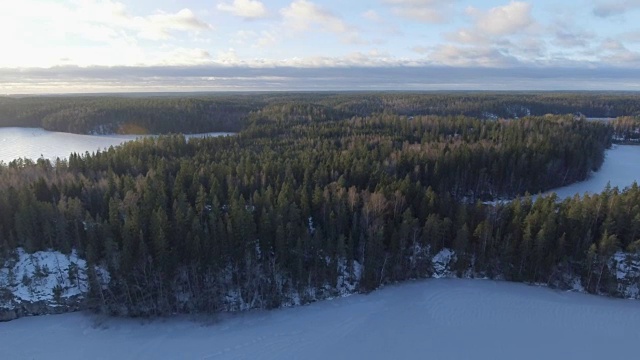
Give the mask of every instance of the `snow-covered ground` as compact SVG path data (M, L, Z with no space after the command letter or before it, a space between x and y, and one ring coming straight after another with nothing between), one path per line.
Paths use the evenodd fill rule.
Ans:
M555 192L560 200L568 197L572 197L576 194L582 195L586 192L591 193L601 193L609 182L612 188L617 186L620 190L633 184L633 182L640 182L640 146L630 145L615 145L605 153L605 160L600 170L594 173L587 180L569 185L561 188L553 189L543 194L546 195Z
M637 359L640 336L640 302L565 292L520 284L482 280L433 279L390 286L367 295L358 295L315 303L307 306L270 311L254 311L217 319L207 318L199 319L179 318L150 321L126 319L100 319L81 313L22 318L14 321L0 324L0 359L315 359L621 359Z
M16 252L17 257L16 261L11 261L0 268L0 287L8 289L13 293L18 302L26 301L28 302L43 301L55 303L56 295L63 298L85 294L88 289L85 260L79 258L74 250L69 256L56 251L41 251L31 254L26 253L23 249L19 248Z

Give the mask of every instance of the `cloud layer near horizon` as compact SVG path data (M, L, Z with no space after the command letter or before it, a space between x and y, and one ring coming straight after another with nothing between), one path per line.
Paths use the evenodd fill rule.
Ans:
M0 93L75 93L98 92L152 92L175 91L191 92L206 91L308 91L427 90L578 90L599 90L640 91L640 74L630 77L634 70L623 68L541 68L519 67L504 68L420 66L380 67L317 67L313 68L289 67L256 68L246 67L186 66L114 67L92 67L84 68L70 66L47 69L24 69L19 72L0 68Z

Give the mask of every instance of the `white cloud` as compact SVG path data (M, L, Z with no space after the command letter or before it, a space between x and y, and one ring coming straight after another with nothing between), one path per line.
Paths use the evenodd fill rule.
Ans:
M633 51L629 49L621 42L615 39L608 38L608 39L603 40L599 48L603 50L600 59L614 65L630 66L633 65L638 66L640 63L640 52Z
M181 65L199 65L211 63L212 58L209 52L203 49L195 49L179 47L163 53L158 56L158 58L153 60L154 65L168 65L172 66Z
M473 24L471 27L461 28L453 32L445 33L445 39L455 42L468 44L491 43L502 37L514 36L528 31L534 28L536 23L531 14L531 4L514 1L506 5L495 7L485 11L472 7L467 8L466 12L473 20Z
M235 49L230 47L227 51L223 51L218 53L216 61L216 63L224 65L235 65L241 63L240 59L237 54Z
M0 41L7 50L0 59L0 66L52 66L60 64L74 64L83 66L96 65L112 66L157 63L167 63L170 58L180 59L167 49L164 55L159 53L160 48L144 46L142 40L170 40L181 34L200 34L209 31L213 28L189 9L183 9L176 12L157 11L150 14L131 14L122 3L109 0L78 0L67 2L45 2L30 0L23 0L14 3L4 2L0 3Z
M241 17L247 19L257 19L266 17L268 13L266 8L263 3L257 0L233 0L232 3L218 3L217 8L222 11L228 12L236 16Z
M279 41L275 34L273 32L267 31L262 31L255 45L255 46L260 47L266 47L271 46L275 44Z
M477 31L473 28L462 28L453 32L444 34L445 39L456 42L460 43L471 44L475 44L487 41L487 38L482 34Z
M273 32L264 30L259 32L254 31L250 30L241 30L236 32L231 41L234 44L244 46L250 46L256 48L262 48L274 45L278 42L278 38Z
M431 23L438 23L445 22L446 18L445 14L451 6L456 0L383 0L384 3L390 6L394 14L408 19Z
M361 17L369 22L367 25L370 32L377 33L378 37L372 39L368 42L364 42L360 41L360 43L382 45L380 44L388 43L388 39L385 39L386 37L402 35L402 31L398 28L398 24L391 19L384 11L382 14L378 11L371 9L360 14Z
M175 13L159 11L153 14L145 15L133 15L128 12L124 4L108 0L81 0L68 3L43 3L32 0L21 0L17 6L0 6L0 12L8 18L13 17L19 17L22 23L41 30L39 36L46 37L58 34L64 37L68 35L79 36L90 40L103 41L125 36L138 36L145 39L162 40L169 38L176 32L197 32L210 30L212 26L197 17L190 9L185 8Z
M238 45L246 45L251 39L256 37L257 35L258 34L254 31L248 30L238 30L233 36L230 41L231 42Z
M436 47L430 55L433 60L440 64L454 64L458 66L508 66L520 61L530 63L536 62L546 55L545 43L538 40L539 36L531 37L538 26L531 13L532 9L529 3L518 1L513 1L508 4L491 8L487 10L482 10L472 7L467 7L466 12L473 22L471 27L460 28L455 31L444 34L444 39L467 46L459 46L451 44L443 44Z
M434 63L439 65L456 66L460 66L501 67L518 65L520 62L516 58L501 51L495 48L459 46L449 45L438 45L429 53L429 59Z
M305 31L310 29L314 25L323 30L338 33L344 33L352 30L350 26L341 18L330 11L312 2L305 0L296 0L287 7L279 10L286 24L295 30L300 31Z
M622 15L630 11L640 8L640 0L618 0L614 1L601 1L597 3L593 10L593 13L595 16L605 18L618 15Z
M183 9L174 14L161 12L145 17L134 17L128 19L131 27L139 29L138 35L143 38L147 39L156 40L167 39L171 37L171 33L175 31L187 31L196 32L211 29L210 25L198 19L192 11L188 9Z
M297 32L316 31L321 31L333 33L339 35L341 43L362 45L370 43L362 39L356 28L350 25L339 16L327 9L307 0L295 0L287 7L280 10L283 20L284 27Z
M326 68L337 68L360 67L365 68L394 66L413 66L424 65L425 63L421 61L398 58L385 51L374 50L364 52L354 52L341 56L316 56L285 59L281 61L274 61L270 62L270 67L278 67L315 68L319 69Z
M513 1L507 5L495 7L485 12L472 7L467 9L467 13L476 19L475 29L486 35L497 36L507 35L519 32L526 29L535 23L531 14L532 5L526 2Z
M374 10L369 10L365 12L361 14L361 16L366 19L373 22L380 22L382 21L382 17Z

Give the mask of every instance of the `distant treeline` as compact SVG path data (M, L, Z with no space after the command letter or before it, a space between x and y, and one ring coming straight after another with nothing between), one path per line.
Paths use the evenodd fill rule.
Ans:
M96 96L16 97L0 97L0 126L41 127L48 130L78 133L190 133L220 131L237 131L262 118L287 120L294 119L328 119L335 120L384 114L415 116L427 115L450 116L463 115L483 119L516 118L549 114L582 114L588 117L640 116L640 105L635 94L613 93L489 93L464 92L443 93L276 93L197 95L181 95L158 97Z
M47 130L86 134L132 133L137 134L151 133L155 134L178 133L231 132L239 131L245 123L248 113L261 107L254 101L245 101L241 98L233 98L215 97L210 99L169 97L165 98L89 97L28 97L26 98L0 98L0 126L41 127Z
M577 278L589 292L617 295L616 278L607 265L615 251L638 252L640 235L640 190L636 185L624 192L608 189L600 195L559 201L553 196L532 201L528 196L503 205L485 205L481 200L540 191L583 179L602 164L605 149L610 145L612 128L602 123L560 116L528 117L517 120L488 121L460 116L403 116L385 113L345 119L336 106L290 104L272 104L252 114L245 129L233 137L186 140L180 136L146 139L92 155L72 155L68 161L17 161L0 168L0 245L7 257L18 245L28 250L57 249L66 252L76 249L92 265L107 267L112 278L107 288L100 287L90 265L92 306L114 314L154 315L178 312L265 308L335 296L348 284L357 284L356 290L368 291L387 283L431 275L433 255L445 247L455 250L454 270L458 273L557 285Z

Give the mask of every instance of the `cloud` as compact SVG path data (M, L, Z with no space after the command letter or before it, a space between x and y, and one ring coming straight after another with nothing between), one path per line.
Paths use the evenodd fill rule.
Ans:
M467 13L476 19L475 29L486 35L495 36L501 36L508 35L522 31L534 24L534 21L531 12L532 7L529 3L517 1L513 1L506 5L492 8L485 12L475 8L471 7L467 9Z
M109 0L92 0L74 1L70 3L58 2L50 2L44 3L32 0L21 0L18 5L4 7L0 4L0 11L10 17L15 16L19 18L21 23L36 28L50 30L46 32L39 31L38 37L43 38L54 36L65 38L71 35L95 41L107 42L114 39L130 36L153 40L164 40L172 37L174 32L197 32L211 30L212 26L197 17L194 12L187 8L182 9L175 13L160 11L151 14L141 15L130 14L124 4Z
M495 48L459 46L449 45L438 45L429 54L429 59L435 64L451 66L462 66L466 67L470 66L481 67L502 67L520 65L519 61L514 57L507 54Z
M635 68L619 68L603 66L593 67L521 67L499 68L434 66L322 67L292 67L284 66L257 68L241 66L207 66L108 67L83 67L68 66L49 69L28 69L18 72L0 69L0 93L105 92L144 91L169 91L290 90L294 91L345 90L571 90L640 90L640 77Z
M338 33L344 33L352 30L350 26L341 18L330 11L311 2L306 0L296 0L287 7L280 10L286 24L297 31L304 31L308 30L314 25L323 30Z
M211 29L210 25L203 21L199 20L191 10L185 8L176 13L171 13L159 12L155 14L144 17L138 17L128 18L129 24L124 25L130 27L139 29L138 35L143 38L147 39L156 40L167 39L171 37L171 32L176 31L191 31L195 32Z
M445 15L448 9L456 0L383 0L383 3L391 7L394 14L408 19L430 23L440 23L445 22L446 18Z
M603 50L616 51L626 50L626 48L620 41L612 39L606 39L601 43L601 47Z
M512 66L522 63L534 63L545 54L545 43L538 40L539 36L531 37L538 25L531 14L532 8L529 3L518 1L513 1L508 4L491 8L487 10L481 10L470 6L465 11L472 21L471 27L464 27L444 34L444 39L456 43L466 45L445 44L439 45L429 54L436 63L445 64L454 64L458 66ZM425 48L418 47L417 50L425 51Z
M444 36L445 39L450 41L467 44L473 44L484 43L488 41L488 38L483 34L479 32L474 28L462 28L453 32L445 33Z
M265 30L258 32L250 30L238 30L231 39L231 43L242 46L250 46L254 48L262 48L271 46L278 43L279 39L277 37L274 32Z
M444 34L445 39L455 42L469 44L490 43L496 39L520 34L533 28L536 23L531 14L531 4L514 1L506 5L495 7L485 11L470 7L466 9L466 13L473 19L473 24L471 27L461 28L455 31Z
M273 32L264 30L260 32L260 36L255 44L255 46L260 47L266 47L271 46L275 44L279 41L275 34Z
M375 10L371 10L371 9L361 14L361 16L366 19L373 22L380 22L383 20L381 16Z
M374 44L378 45L388 43L388 37L397 37L403 34L399 27L397 22L393 21L393 17L389 17L386 12L383 12L370 9L360 14L363 19L367 20L364 24L371 33L377 33L378 37L371 40L368 44Z
M564 23L559 23L552 27L551 31L554 37L553 41L557 45L561 47L568 48L573 48L578 47L583 48L589 46L595 37L595 35L588 32L572 29Z
M0 66L14 67L47 66L70 63L83 66L98 65L123 65L164 63L172 56L171 51L181 46L186 47L183 42L164 48L157 44L150 46L149 41L163 41L164 45L183 35L199 36L212 30L212 26L196 15L192 10L185 8L175 12L157 11L150 13L133 13L122 3L109 0L75 0L71 2L22 0L14 3L0 2L0 42L6 50L0 58Z
M251 40L257 36L257 32L250 30L239 30L231 37L230 42L239 45L245 45Z
M209 52L203 49L195 48L196 49L179 47L162 54L160 58L156 60L156 64L161 65L168 65L168 66L180 64L181 65L198 65L211 63L212 57Z
M626 32L620 35L620 38L626 41L634 43L640 43L640 31L629 31L631 32Z
M231 48L226 51L219 52L216 61L218 64L225 65L233 65L239 63L240 60L237 54L235 49Z
M287 66L304 69L305 68L338 68L345 67L374 68L388 66L413 66L425 64L424 62L412 60L394 58L390 53L374 50L364 52L353 52L341 57L323 56L318 56L303 58L290 59L274 64L274 67L283 66Z
M497 43L497 45L520 59L521 63L524 60L531 60L531 62L542 62L548 52L547 42L543 39L538 37L530 37L524 36L513 41L506 39Z
M266 17L268 13L266 8L263 3L257 0L233 0L232 3L218 3L217 8L221 11L228 12L236 16L241 17L247 19L258 19Z
M617 1L601 1L595 6L593 10L593 14L598 17L605 18L624 14L627 12L640 8L640 0L619 0Z
M631 66L633 65L640 66L640 52L632 51L619 41L615 39L609 38L602 41L599 48L602 50L601 59L609 63L625 66Z

